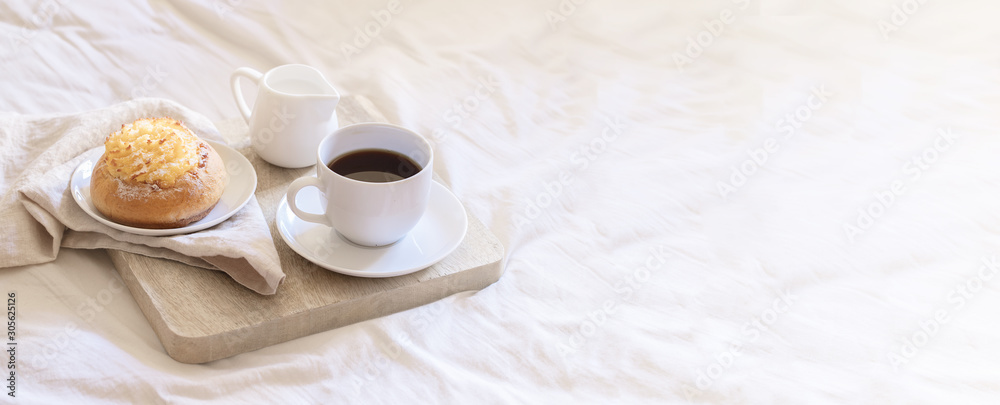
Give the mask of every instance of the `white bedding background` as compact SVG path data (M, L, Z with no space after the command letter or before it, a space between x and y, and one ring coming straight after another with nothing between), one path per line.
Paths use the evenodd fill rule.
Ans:
M17 400L26 403L266 402L271 403L608 403L994 403L1000 395L1000 279L993 276L1000 263L1000 139L996 135L1000 103L1000 3L986 1L740 0L615 2L609 0L274 2L231 0L102 3L43 0L0 3L0 111L33 114L67 113L97 108L135 97L164 97L218 120L238 117L228 86L229 73L241 65L263 70L285 63L305 63L320 68L341 92L369 96L390 120L432 137L439 157L436 167L466 206L498 236L506 249L505 275L483 291L458 294L425 307L315 335L204 365L179 364L168 357L104 253L63 250L54 263L0 270L0 293L16 290L18 299Z

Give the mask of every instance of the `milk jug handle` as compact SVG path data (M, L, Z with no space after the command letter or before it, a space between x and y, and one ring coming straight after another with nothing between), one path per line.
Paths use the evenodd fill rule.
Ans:
M248 106L243 96L239 80L242 76L252 81L254 84L259 86L259 82L263 76L263 74L255 70L248 67L242 67L235 70L231 76L231 89L238 109L245 120L249 123L251 114L251 110Z

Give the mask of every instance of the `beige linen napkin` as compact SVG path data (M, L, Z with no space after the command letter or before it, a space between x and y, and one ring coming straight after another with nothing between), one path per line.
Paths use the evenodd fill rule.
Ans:
M73 171L83 160L85 152L103 144L105 137L127 123L140 118L168 116L180 120L197 135L205 139L222 142L222 137L208 119L172 101L159 99L138 99L97 110L67 115L28 116L11 113L0 113L0 189L4 193L0 203L0 223L4 229L0 236L0 267L16 266L54 261L60 247L116 249L149 256L169 259L204 268L221 270L246 287L261 294L270 295L275 293L284 276L271 234L255 197L227 221L206 230L184 235L154 237L137 235L113 229L94 220L77 205L69 190L69 180Z

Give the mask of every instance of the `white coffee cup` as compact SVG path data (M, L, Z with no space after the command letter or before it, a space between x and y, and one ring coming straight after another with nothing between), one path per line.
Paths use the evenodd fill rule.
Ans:
M269 163L286 168L300 168L314 164L313 155L320 140L338 127L338 121L335 112L340 96L317 69L306 65L291 64L276 67L263 74L246 66L238 69L231 75L231 87L238 109L249 125L252 146L258 155ZM239 79L247 78L259 86L252 112L244 100Z
M331 227L353 243L365 246L383 246L392 244L403 238L419 221L427 208L432 183L433 169L433 151L427 140L415 132L395 125L379 123L362 123L343 127L328 135L321 141L315 154L317 177L308 176L297 179L291 183L286 195L287 203L296 216L306 221L323 224ZM328 165L337 158L366 149L384 150L404 155L420 167L415 174L400 180L385 182L359 181L334 172ZM321 205L326 208L324 213L310 213L302 211L296 204L296 198L300 190L310 185L320 190Z

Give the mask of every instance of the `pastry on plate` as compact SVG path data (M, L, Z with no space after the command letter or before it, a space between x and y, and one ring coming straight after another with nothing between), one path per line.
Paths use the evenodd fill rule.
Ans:
M95 164L91 179L91 199L99 212L112 221L134 227L160 229L184 227L205 217L220 200L227 180L227 174L221 158L213 148L176 120L168 118L144 118L122 126L120 130L108 136L105 142L105 152Z

